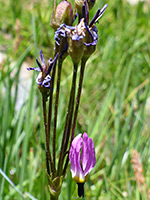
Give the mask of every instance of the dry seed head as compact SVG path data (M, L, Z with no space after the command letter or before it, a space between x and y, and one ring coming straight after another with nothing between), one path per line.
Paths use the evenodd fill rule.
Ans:
M146 191L146 186L145 179L143 175L143 167L141 162L140 159L139 153L135 150L134 149L132 153L132 157L131 161L135 176L135 179L138 185L139 189L141 193L145 191Z

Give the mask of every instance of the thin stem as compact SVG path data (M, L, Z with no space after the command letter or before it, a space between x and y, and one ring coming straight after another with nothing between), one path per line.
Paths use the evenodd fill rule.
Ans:
M83 82L84 74L85 67L86 65L86 61L88 60L84 60L82 59L81 63L80 76L79 80L78 89L76 100L76 102L74 116L72 130L71 141L71 143L74 137L75 130L76 124L78 113L78 112L80 101L81 94Z
M53 95L54 85L56 70L56 63L55 66L54 65L52 74L51 83L51 90L49 100L49 105L48 120L48 136L50 142L50 131L51 127L52 113L52 109Z
M53 8L55 11L56 7L56 0L54 0L54 4Z
M61 73L62 65L62 59L59 59L58 64L58 70L57 81L56 96L55 102L54 115L54 119L53 134L53 157L54 167L55 169L55 164L56 158L55 154L57 153L55 153L56 149L56 137L57 121L58 105L59 98L60 86Z
M72 121L74 112L74 108L75 96L76 82L76 76L72 77L75 79L73 80L75 84L73 90L72 98L71 107L70 114L68 122L68 126L66 130L66 138L64 146L64 152L65 154L68 146L69 139L71 134L70 133L72 125ZM77 75L77 68L75 65L74 69L76 72L75 71L76 74L74 75Z
M50 152L49 144L48 131L47 123L46 108L46 98L43 94L42 96L42 100L43 110L44 123L45 129L45 134L46 148L46 162L47 172L49 176L50 174L49 161L50 163L51 169L52 171L52 165L53 167L52 160Z
M50 196L50 200L58 200L58 197L56 197L52 195Z
M80 101L81 94L83 82L84 74L86 63L87 60L86 59L82 59L81 64L80 74L78 88L76 100L76 102L74 116L73 121L72 132L70 144L71 147L72 139L73 141L75 131L77 118L78 114L78 112ZM63 173L63 175L65 175L69 160L69 154L68 154L64 168ZM70 150L70 147L69 148Z
M61 170L63 167L63 163L65 151L68 145L68 141L70 136L70 132L72 121L73 112L74 104L75 92L76 84L77 70L77 66L79 65L75 64L74 66L73 73L72 84L70 94L69 104L68 106L66 118L64 131L62 140L61 147L60 155L58 165L58 175L61 175Z

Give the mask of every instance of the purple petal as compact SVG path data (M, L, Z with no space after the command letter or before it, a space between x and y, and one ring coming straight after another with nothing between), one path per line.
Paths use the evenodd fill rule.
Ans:
M45 65L44 58L42 50L40 50L40 54L41 64L44 65Z
M51 64L49 66L46 74L48 75L55 66L56 64L59 53L57 53L53 60L54 61L48 62Z
M91 138L88 137L87 133L84 133L83 136L83 146L81 156L81 161L84 173L84 177L85 176L92 170L96 163L95 155L95 151L94 144Z
M40 63L36 57L37 66L38 65L42 73L43 69Z
M72 40L75 41L80 41L78 40L83 39L83 36L80 36L76 34L72 35Z
M34 68L30 67L26 69L29 71L31 70L38 71L40 72L42 70L39 68Z
M102 9L101 9L98 17L95 21L95 23L98 22L99 19L101 18L105 11L108 6L108 4L105 4Z
M36 83L39 85L42 85L42 80L41 82L42 74L41 72L36 79Z
M48 61L49 65L52 63L52 59L51 57Z
M61 37L66 37L66 32L63 28L62 30L62 26L60 26L55 33L55 41L57 45L60 45ZM63 26L64 26L64 25L63 24Z
M69 159L71 163L71 167L72 177L75 178L73 177L77 177L79 178L81 173L82 176L83 174L80 164L80 152L82 145L82 140L81 135L83 134L80 134L76 136L72 142L72 143L69 154Z
M85 43L84 41L84 45L88 47L89 46L95 46L97 44L98 38L98 31L96 26L93 26L92 29L92 33L89 29L90 35L91 36L93 41L90 43Z
M78 15L78 13L76 13L73 19L72 23L73 25L73 23L76 19Z
M95 41L94 41L91 43L85 43L84 41L84 45L88 47L89 46L95 46L97 44L97 40Z
M99 8L95 15L91 21L89 25L89 27L93 27L92 26L95 22L95 21L98 17L100 13L100 9Z
M60 55L60 58L61 60L63 56L66 52L67 54L68 46L69 46L68 42L67 42L64 47Z
M50 82L51 78L50 75L47 75L42 83L43 86L47 88L51 87L50 86Z

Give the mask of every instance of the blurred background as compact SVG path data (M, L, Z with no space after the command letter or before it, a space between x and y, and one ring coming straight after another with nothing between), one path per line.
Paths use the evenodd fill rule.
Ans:
M90 178L85 185L85 191L86 199L99 200L145 200L150 199L150 1L128 0L97 0L95 5L90 12L90 18L91 20L98 8L102 8L104 4L108 3L108 8L97 25L99 38L96 50L88 61L85 72L80 108L79 110L76 134L86 132L93 140L95 145L97 162L95 167L90 174ZM54 56L54 32L50 25L50 19L53 7L53 0L25 0L0 0L0 199L9 200L27 199L38 200L49 199L49 193L47 185L47 179L45 171L45 153L44 130L42 116L41 94L39 92L35 81L38 74L35 72L30 72L25 69L28 67L36 67L35 58L39 58L40 49L42 49L46 60ZM66 110L66 100L68 97L72 75L72 63L69 57L65 61L62 74L57 137L61 139L64 122L64 117ZM71 176L69 165L66 177L63 184L60 200L64 200L77 199L77 187ZM57 155L59 155L59 143L57 146ZM70 1L74 7L74 2Z

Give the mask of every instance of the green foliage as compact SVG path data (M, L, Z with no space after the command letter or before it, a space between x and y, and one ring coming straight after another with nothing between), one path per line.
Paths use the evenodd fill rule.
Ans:
M150 161L149 157L150 153L149 125L150 109L149 102L150 90L150 31L150 6L145 2L141 2L134 6L132 6L125 1L117 0L112 1L97 1L90 13L91 18L98 8L108 2L108 7L102 18L97 25L98 29L99 39L96 51L89 59L86 67L77 125L76 134L86 132L95 142L97 163L90 175L89 181L85 185L85 199L110 200L135 200L146 199L147 191L150 186ZM18 111L16 108L18 104L19 87L22 83L20 79L24 62L26 61L29 66L35 65L34 61L39 55L39 51L41 48L48 59L54 55L53 49L54 43L54 33L50 25L50 17L52 13L52 2L47 0L43 1L7 1L1 0L0 13L0 51L6 55L6 59L0 64L0 175L0 199L8 200L29 199L49 199L48 182L46 175L45 156L44 130L42 118L42 112L41 97L37 89L35 81L37 76L36 72L29 78L32 82L27 97ZM64 115L70 87L72 66L71 59L67 58L63 67L61 87L57 134L57 139L60 140L62 136L62 128L64 125ZM143 167L143 173L147 187L146 194L140 191L139 186L136 182L131 162L132 150L135 149L138 151ZM77 197L77 188L71 177L69 167L61 191L60 200L67 200ZM16 23L16 19L19 19L20 23L17 32ZM58 143L57 150L57 155L59 154L60 146Z

